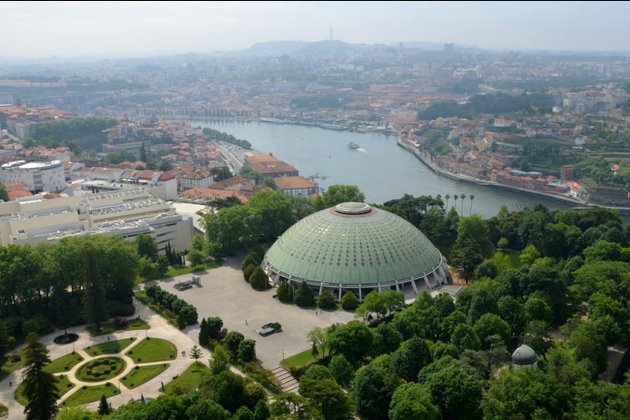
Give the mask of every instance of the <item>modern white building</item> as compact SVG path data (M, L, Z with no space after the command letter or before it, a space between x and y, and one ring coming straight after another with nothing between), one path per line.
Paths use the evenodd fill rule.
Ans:
M144 189L139 188L71 196L45 200L41 195L21 198L14 201L0 203L0 245L50 242L54 242L66 236L85 234L103 234L120 235L132 241L138 234L146 234L154 238L162 254L169 243L173 250L179 252L189 249L192 240L193 230L192 219L177 214L173 208L163 200L155 197Z
M23 183L27 185L29 190L34 193L45 191L52 192L57 192L62 191L65 187L65 181L64 166L60 160L55 160L48 162L27 162L23 160L6 163L0 166L0 181L7 183Z

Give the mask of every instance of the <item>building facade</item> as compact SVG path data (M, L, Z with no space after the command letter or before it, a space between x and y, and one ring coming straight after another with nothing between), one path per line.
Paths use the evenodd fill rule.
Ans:
M64 166L60 160L55 160L48 162L28 162L22 160L6 163L0 166L0 180L4 183L22 183L26 184L28 190L34 193L45 191L54 192L62 191L65 187L65 179Z

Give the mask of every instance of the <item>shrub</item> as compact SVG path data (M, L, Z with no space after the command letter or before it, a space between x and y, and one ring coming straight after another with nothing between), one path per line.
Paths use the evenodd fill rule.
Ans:
M298 306L305 307L311 307L315 305L315 302L312 290L304 280L301 285L295 293L294 301Z
M10 356L11 361L15 363L15 362L19 362L21 359L21 357L19 353L12 353Z
M278 298L281 302L288 303L292 303L293 301L293 289L291 285L285 280L281 281L277 288L277 294Z
M324 309L332 309L336 308L336 302L335 298L332 293L328 292L329 291L324 291L319 295L317 304L319 308Z
M253 273L257 267L253 265L248 265L243 271L244 280L247 282L249 282L249 280Z
M345 310L353 311L357 308L359 303L357 298L355 294L353 292L349 291L343 295L341 302L342 308Z
M210 317L206 319L207 334L208 333L209 338L217 339L223 326L223 322L221 318L219 317Z
M119 316L115 318L113 322L115 327L119 329L121 329L125 328L128 324L128 320L122 317Z
M256 267L257 267L261 264L262 260L259 256L253 253L251 253L246 256L240 268L244 271L247 266L252 265Z
M261 291L268 289L268 278L264 271L260 267L256 267L249 279L249 282L253 289Z
M255 341L250 339L245 339L239 344L238 349L238 358L245 362L254 361L256 358L255 345Z
M236 331L232 331L227 334L223 340L223 342L227 348L234 357L237 355L238 349L241 343L244 339L244 335Z

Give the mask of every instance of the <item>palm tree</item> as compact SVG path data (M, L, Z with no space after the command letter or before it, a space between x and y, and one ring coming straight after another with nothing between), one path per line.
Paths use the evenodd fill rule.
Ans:
M459 197L459 195L458 194L454 194L453 198L455 202L454 206L455 208L456 211L456 204Z
M445 195L446 205L446 210L448 213L448 203L450 198L451 198L449 194L447 194Z
M470 215L472 215L473 199L474 201L475 196L471 194L469 197L470 201Z
M460 202L462 203L461 208L461 214L463 217L463 210L464 200L466 197L466 195L465 194L461 194L460 197L462 201Z
M442 199L441 194L437 194L434 201L433 205L437 205L441 200Z

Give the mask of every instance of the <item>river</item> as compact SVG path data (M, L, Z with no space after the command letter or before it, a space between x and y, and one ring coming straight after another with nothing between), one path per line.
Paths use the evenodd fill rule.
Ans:
M238 138L248 140L257 151L273 153L276 157L296 167L303 177L318 175L326 178L316 180L323 189L334 184L357 185L365 195L368 202L380 203L400 197L406 193L413 195L451 196L465 194L463 213L469 215L471 208L470 196L474 195L472 202L472 212L488 217L496 214L501 205L505 204L512 211L541 203L551 209L569 209L569 205L550 198L495 187L481 186L451 179L436 174L409 152L397 146L396 137L375 133L361 133L327 130L316 127L253 122L215 121L194 120L189 123L195 127L208 127L231 134ZM463 203L461 199L456 201L457 211L461 213ZM355 150L347 148L351 141L361 146ZM451 208L455 203L452 197L448 204Z

